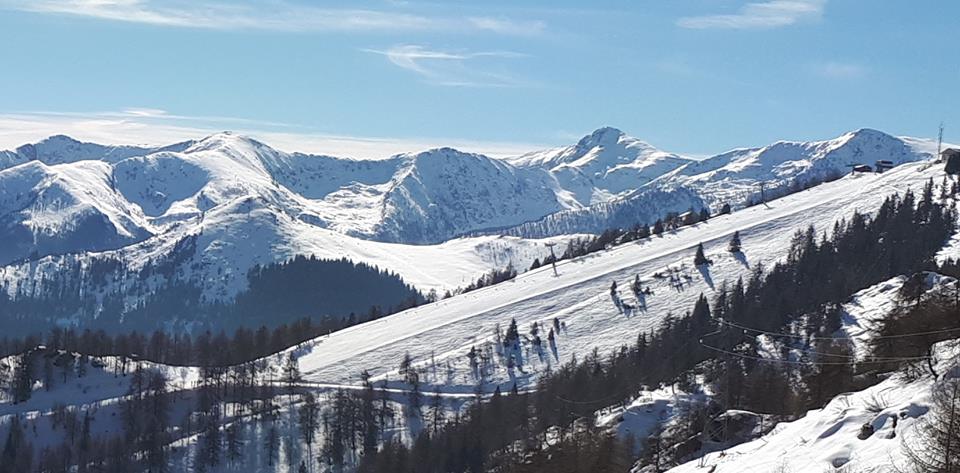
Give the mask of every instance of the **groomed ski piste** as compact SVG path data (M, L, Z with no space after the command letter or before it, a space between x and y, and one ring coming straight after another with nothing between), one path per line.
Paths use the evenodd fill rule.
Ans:
M911 189L918 192L931 177L938 184L943 178L942 166L922 162L903 165L882 174L852 174L835 181L701 223L557 264L557 277L549 266L522 274L513 280L425 305L309 341L294 349L306 382L333 384L359 384L360 371L369 370L375 382L403 388L396 369L407 353L420 369L423 388L458 394L499 388L532 388L541 372L596 349L604 355L623 345L633 343L640 332L656 330L668 316L683 317L702 292L711 300L724 282L732 285L740 277L746 278L759 264L768 267L784 255L795 232L813 225L818 233L831 230L835 221L850 217L854 212L873 213L888 196ZM546 346L538 353L525 344L523 364L515 367L494 366L481 381L474 372L466 355L473 346L479 351L493 344L497 325L504 331L513 318L522 334L528 334L530 325L538 321L545 333L556 317L564 327L557 336L556 348ZM637 275L653 293L638 301L628 288ZM612 299L609 286L616 280L621 300L637 309L620 314ZM693 264L695 247L702 242L712 265L698 268ZM729 239L738 230L742 239L742 255L727 252Z

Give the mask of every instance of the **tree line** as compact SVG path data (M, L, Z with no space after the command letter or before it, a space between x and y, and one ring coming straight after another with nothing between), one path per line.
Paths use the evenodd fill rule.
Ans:
M227 329L264 325L271 327L303 318L353 319L349 325L424 303L426 297L396 274L361 262L353 262L345 258L330 260L301 255L286 261L253 266L246 276L246 287L233 298L209 298L202 289L204 283L186 275L192 270L188 265L196 253L196 235L179 240L171 252L134 270L117 256L96 256L86 261L64 257L57 264L57 271L29 280L23 280L13 289L5 282L0 289L0 322L11 329L6 334L23 336L45 331L59 320L77 320L79 327L110 332L151 331L160 327L170 332ZM138 300L133 306L126 302L131 298Z

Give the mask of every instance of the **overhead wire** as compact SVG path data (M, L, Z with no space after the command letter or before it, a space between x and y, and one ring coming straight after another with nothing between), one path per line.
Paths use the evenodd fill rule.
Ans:
M837 366L850 364L850 362L829 362L815 361L787 360L775 358L768 358L757 356L738 353L710 345L706 344L701 339L700 345L710 350L720 353L744 359L748 359L765 362L786 364L799 365L823 365L828 366L832 365ZM856 362L856 364L881 364L888 363L892 361L921 361L931 359L931 357L904 357L900 358L892 358L885 360L865 360Z
M832 365L843 365L848 364L852 361L858 364L878 364L907 361L924 361L934 358L930 356L879 357L867 357L860 359L855 355L836 354L801 348L790 348L790 350L810 354L817 357L840 358L850 361L839 361L833 362L825 361L787 360L776 358L769 358L738 353L707 344L704 339L721 333L720 329L703 335L699 340L700 345L713 351L739 357L745 359L769 362L791 364ZM808 338L803 335L780 333L757 329L719 319L717 319L718 324L725 325L746 331L773 336L781 336L787 338L803 339ZM945 329L874 337L870 339L883 339L912 337L960 331L960 328ZM855 340L855 337L814 337L810 338L825 340Z
M716 320L720 324L725 325L743 330L766 335L781 337L803 339L809 338L805 335L774 332L748 327L740 324L723 320ZM909 337L930 335L960 331L960 327L902 334L869 337L872 339L884 339L905 338ZM828 337L824 336L812 335L810 338L822 340L853 340L857 339L856 337L844 336L845 337L834 336Z

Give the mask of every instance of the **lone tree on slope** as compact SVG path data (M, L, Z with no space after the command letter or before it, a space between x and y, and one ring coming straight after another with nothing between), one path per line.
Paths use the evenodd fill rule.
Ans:
M694 264L698 266L708 265L712 263L709 259L707 259L704 253L704 249L702 243L699 243L697 247Z
M741 241L739 231L735 231L731 239L729 244L728 251L732 253L737 253L741 252Z

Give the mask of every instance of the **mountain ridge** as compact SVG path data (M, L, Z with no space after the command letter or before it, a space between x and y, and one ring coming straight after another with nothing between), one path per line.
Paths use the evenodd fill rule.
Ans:
M147 237L163 233L233 199L253 197L268 203L271 208L307 223L358 238L396 243L431 244L487 229L519 228L537 221L564 219L566 215L589 214L593 223L559 225L571 232L600 231L603 226L624 225L628 219L649 222L667 213L702 207L716 211L721 204L742 205L752 198L760 181L772 188L833 178L858 163L887 158L897 164L926 157L902 139L865 127L829 140L807 142L781 141L762 147L736 149L698 161L656 148L613 127L601 127L571 145L500 159L443 146L415 153L401 153L382 160L365 160L279 151L253 138L228 132L159 147L109 146L82 142L60 134L1 154L0 164L18 162L0 170L0 184L20 189L37 201L48 187L19 184L12 169L34 161L55 167L69 194L87 195L83 205L106 218L104 232ZM39 235L32 225L38 215L51 219L50 205L39 208L8 208L2 217L8 222L7 231ZM100 178L85 162L106 162ZM0 265L29 255L21 253L0 258ZM611 208L620 209L621 218L594 218L612 213ZM63 178L84 173L88 179ZM56 228L46 228L45 233L56 236ZM74 251L90 251L82 245Z
M0 236L11 243L0 249L0 268L9 267L8 279L27 273L17 268L47 256L119 252L125 260L161 259L176 248L175 243L191 235L203 235L186 277L207 281L209 299L228 299L242 288L244 274L252 265L278 262L298 254L353 255L359 260L375 264L390 258L389 245L401 245L405 252L436 256L432 249L463 235L510 235L517 238L499 249L508 253L519 247L527 257L494 259L500 267L508 262L526 266L539 253L527 239L600 232L608 228L648 224L668 214L705 208L715 213L723 202L739 208L756 198L760 182L771 192L787 192L794 186L812 184L848 172L850 162L890 159L899 164L929 157L914 144L871 129L856 130L829 140L810 142L779 142L763 147L738 149L700 161L661 151L614 128L604 126L570 146L502 160L443 147L373 161L280 151L252 138L228 132L148 150L147 155L127 156L133 148L112 148L59 136L47 141L47 158L31 160L0 170ZM412 279L440 290L452 285L417 272ZM480 267L468 265L465 270L450 269L460 283ZM486 258L474 248L457 253L474 261ZM57 151L86 146L69 155ZM391 269L404 267L396 260Z

